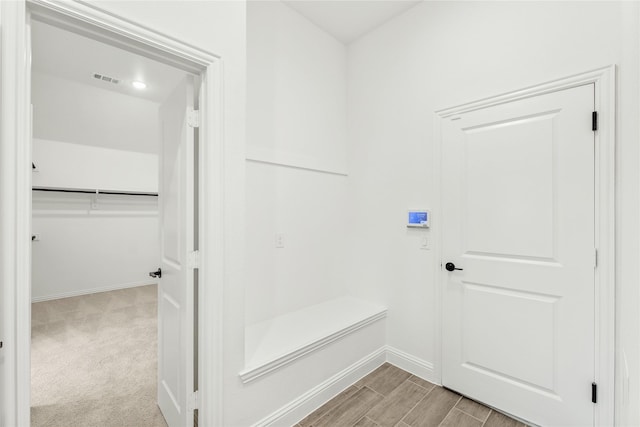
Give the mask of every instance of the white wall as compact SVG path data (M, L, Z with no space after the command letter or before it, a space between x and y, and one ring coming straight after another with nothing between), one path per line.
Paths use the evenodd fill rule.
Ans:
M158 120L158 104L147 100L92 86L75 82L39 72L35 70L32 74L32 100L34 117L33 130L33 137L124 150L151 153L157 153L159 133Z
M147 274L159 266L159 234L157 197L141 196L99 195L95 201L93 195L34 191L32 232L40 237L32 243L32 300L40 300L65 297L100 291L156 283ZM33 143L33 158L39 171L33 173L33 185L45 187L118 190L123 191L157 192L157 155L129 152L54 141L35 139ZM40 117L34 116L36 122Z
M32 94L34 134L32 158L38 169L32 175L32 186L38 187L145 192L158 192L158 156L143 151L157 152L159 144L158 105L152 102L35 72L33 76ZM147 274L158 267L159 254L157 197L99 195L96 205L91 195L34 192L33 196L32 232L39 235L39 240L32 243L32 300L37 301L155 283Z
M32 242L32 299L36 301L66 297L115 289L157 283L147 275L159 266L159 251L157 201L155 197L132 196L101 196L96 209L91 209L91 195L34 192L32 231L39 236L39 240Z
M245 313L247 325L333 298L347 293L344 279L346 230L344 207L347 201L346 150L346 48L289 7L278 1L248 2L247 63L247 159L247 243L246 256L247 276ZM284 248L275 248L275 233L284 234ZM301 168L316 168L321 170L307 170Z
M247 153L249 157L264 155L296 161L298 165L316 167L324 169L346 171L346 47L321 30L301 15L279 1L249 1L248 6L247 67Z
M352 213L349 228L353 231L349 259L351 267L347 280L353 293L388 304L388 344L425 361L436 361L435 273L440 261L434 258L435 251L419 250L420 232L407 231L404 226L405 209L416 207L436 208L433 166L434 111L612 64L618 64L617 188L618 312L621 320L617 340L629 360L631 387L629 394L624 394L620 383L617 390L620 408L619 425L636 425L640 424L639 401L638 303L638 154L638 4L623 2L424 2L349 46L349 90L350 166L348 211ZM434 216L432 227L439 227L440 219ZM432 240L433 250L439 243Z
M345 207L347 203L346 78L346 48L306 19L279 1L249 1L247 7L247 120L246 207L246 255L245 320L251 324L341 296L348 293L344 275L348 262L345 251L348 235ZM379 321L256 381L242 386L227 403L229 416L226 420L230 426L248 426L267 416L383 346L385 341L384 321ZM275 248L275 233L284 234L284 248ZM232 386L227 393L235 393Z
M88 145L34 138L32 158L37 170L32 176L32 186L37 187L45 187L144 192L158 192L158 155L98 147L93 147ZM156 129L158 122L157 116L149 130ZM34 116L34 122L38 123L41 119L40 114ZM155 145L159 145L158 139Z
M252 324L334 298L347 293L344 272L348 262L345 258L346 226L344 207L347 203L345 177L259 163L247 163L247 245L246 324ZM284 248L275 248L275 233L282 233L284 237Z

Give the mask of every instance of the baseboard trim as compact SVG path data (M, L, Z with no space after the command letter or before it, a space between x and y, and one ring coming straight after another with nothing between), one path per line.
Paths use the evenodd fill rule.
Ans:
M435 371L433 363L421 359L390 346L386 346L386 361L412 374L432 383L440 385L440 379Z
M421 359L390 346L384 346L315 387L256 423L251 427L272 427L284 425L294 425L335 396L371 372L386 361L406 371L423 379L436 384L440 383L432 363Z
M32 297L32 303L58 299L90 294L110 291L148 285L157 284L153 281L140 281L128 283L112 285L101 287L88 289L84 289L76 291L60 293L36 297Z
M294 425L306 416L321 406L335 396L374 370L385 362L386 358L386 348L382 347L335 375L305 393L266 417L254 424L253 427L266 427L286 425Z

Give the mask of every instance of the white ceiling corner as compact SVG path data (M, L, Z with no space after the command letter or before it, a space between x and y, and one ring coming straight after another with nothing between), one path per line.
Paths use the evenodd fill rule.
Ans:
M422 2L422 0L290 0L283 0L284 3L308 19L316 25L343 43L348 44L403 12Z

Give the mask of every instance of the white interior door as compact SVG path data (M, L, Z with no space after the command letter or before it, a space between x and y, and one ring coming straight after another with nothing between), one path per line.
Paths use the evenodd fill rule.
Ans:
M188 264L188 258L194 247L194 132L187 122L187 118L194 105L194 95L193 78L187 77L174 91L160 108L161 134L159 198L160 213L161 273L158 289L158 404L169 426L174 427L193 425L193 410L189 404L193 389L193 271Z
M594 377L594 270L595 266L594 229L594 137L591 120L594 109L594 85L590 84L485 108L443 119L443 318L443 385L533 423L546 426L587 426L595 423L591 387ZM445 264L449 262L462 270L446 271Z

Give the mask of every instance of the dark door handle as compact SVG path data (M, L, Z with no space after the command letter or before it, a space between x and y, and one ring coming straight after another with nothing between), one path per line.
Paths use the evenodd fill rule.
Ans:
M462 270L464 269L460 268L456 268L454 263L449 262L445 264L445 268L447 271Z
M149 276L152 277L156 278L160 278L162 277L162 273L161 268L158 268L157 271L153 272L149 272Z

